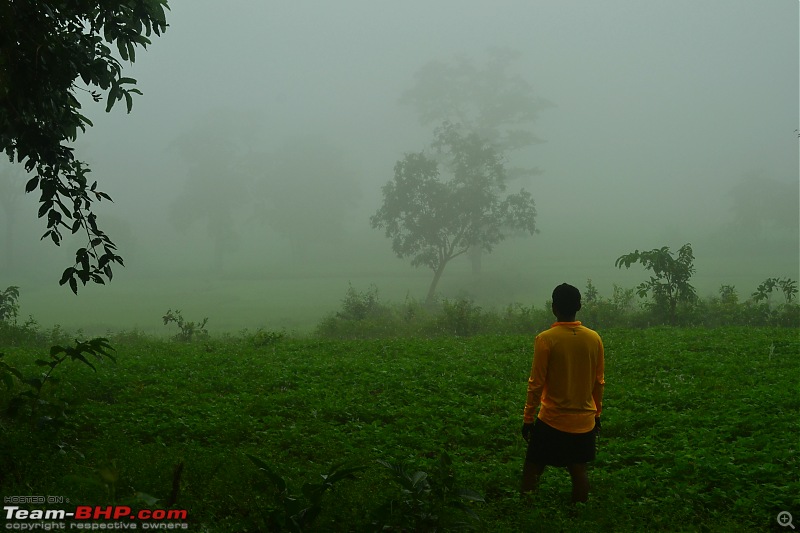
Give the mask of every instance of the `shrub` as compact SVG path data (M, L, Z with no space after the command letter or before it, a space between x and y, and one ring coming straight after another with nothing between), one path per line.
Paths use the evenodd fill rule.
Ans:
M342 304L342 310L336 313L336 317L345 320L361 321L370 318L377 318L386 314L386 308L379 303L378 298L378 290L375 285L371 285L366 291L360 292L356 291L350 284Z
M292 492L287 481L276 473L266 462L259 458L250 454L245 454L270 483L269 498L268 505L261 509L263 524L270 531L287 531L300 532L308 530L321 512L324 494L338 483L344 480L355 478L354 474L366 470L365 466L346 467L339 465L332 467L329 473L321 476L322 481L317 483L305 483L299 492Z
M458 336L469 336L474 335L482 331L484 319L486 318L483 313L481 307L477 306L472 299L462 298L457 300L451 301L447 299L443 300L440 314L436 321L437 327L440 331Z
M67 360L80 361L94 370L96 369L89 357L99 360L105 358L116 361L110 353L113 349L105 338L96 338L86 341L75 341L74 346L51 346L48 359L36 359L36 365L47 369L41 374L26 378L16 369L5 363L0 364L0 377L8 390L13 390L15 377L24 389L12 396L3 410L12 417L23 414L30 420L32 427L39 428L58 429L65 421L69 403L59 399L48 399L43 394L47 387L57 384L59 380L52 373Z
M585 292L591 296L584 299L582 308L577 317L588 326L597 329L617 327L631 327L636 321L641 319L634 304L635 289L626 289L614 284L611 299L600 296L591 280L587 280L587 287Z
M174 312L170 309L162 318L164 325L175 322L181 331L174 337L178 340L186 342L190 342L196 337L208 337L208 332L205 328L209 317L205 317L201 322L188 322L183 319L180 309Z
M384 531L435 531L474 530L479 518L465 502L470 501L484 503L483 497L475 491L458 487L451 459L447 453L443 452L438 461L432 477L423 471L408 472L402 464L391 464L381 460L376 461L390 472L392 481L401 488L398 497L386 502L378 511L377 522L372 525ZM464 520L452 510L460 511L468 520Z
M342 303L341 310L325 317L316 328L315 333L320 336L334 338L367 338L391 336L397 335L401 322L397 315L388 307L379 302L377 286L372 285L365 291L359 292L350 284ZM409 316L413 319L413 311L409 308Z
M258 329L252 337L253 346L260 347L268 346L276 344L286 337L286 333L285 330L279 332L273 331L266 331L262 329Z
M10 286L0 293L0 321L7 322L12 322L16 323L16 318L18 315L19 307L18 303L19 297L19 287L15 286Z

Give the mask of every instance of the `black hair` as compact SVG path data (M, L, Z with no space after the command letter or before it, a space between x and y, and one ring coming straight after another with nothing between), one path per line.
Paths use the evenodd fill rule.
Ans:
M552 296L553 307L558 310L561 314L568 315L573 315L581 309L581 295L579 290L575 287L565 283L563 283L554 289Z

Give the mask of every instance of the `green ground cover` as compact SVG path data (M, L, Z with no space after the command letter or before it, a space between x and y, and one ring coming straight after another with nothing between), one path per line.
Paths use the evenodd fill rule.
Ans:
M434 491L450 485L478 491L486 502L463 501L482 519L474 525L478 531L749 531L774 529L778 512L786 510L800 516L800 417L800 339L797 329L739 328L706 329L657 328L602 330L607 353L605 411L597 461L591 466L592 491L589 504L569 505L569 475L558 468L546 471L540 491L530 502L520 502L517 490L525 445L519 433L533 338L525 335L345 341L240 336L186 343L146 338L115 339L117 363L97 361L97 372L77 363L59 368L61 382L49 391L51 402L61 398L70 404L65 426L58 431L36 421L2 419L0 448L0 491L4 495L63 495L76 505L130 504L144 508L174 499L174 481L180 486L175 507L188 509L191 531L256 531L268 528L264 510L275 504L273 485L246 455L261 458L298 493L303 482L316 482L340 462L368 467L324 493L313 531L369 531L373 523L412 526L414 512L435 507L434 496L418 495L434 503L411 507L381 461L426 473ZM46 348L20 347L5 349L6 359L28 375L36 371L33 362ZM453 526L467 516L455 508L440 513L441 524ZM436 470L444 453L453 460L450 473ZM392 516L378 510L389 501L395 504ZM3 406L13 392L2 391ZM179 478L174 468L184 464Z

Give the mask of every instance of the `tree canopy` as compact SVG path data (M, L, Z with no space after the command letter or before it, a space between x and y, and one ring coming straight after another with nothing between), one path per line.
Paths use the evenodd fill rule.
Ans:
M413 109L422 125L439 124L446 122L460 125L464 130L473 132L491 144L497 152L504 156L505 175L509 181L520 178L527 179L541 173L539 168L531 165L531 160L525 153L526 149L543 141L532 131L532 126L542 110L553 105L538 95L534 86L518 67L521 53L508 48L492 48L480 59L464 55L457 56L448 61L436 60L423 65L415 74L413 85L402 93L400 103ZM467 252L474 274L479 274L484 250L476 246Z
M86 233L86 246L77 250L74 265L64 270L60 281L77 293L77 281L101 283L112 278L112 264L124 264L112 240L100 228L92 208L92 202L112 199L87 178L91 169L76 157L69 144L92 123L82 112L78 91L87 92L96 103L106 98L105 110L110 111L116 102L124 99L129 113L133 106L132 94L142 94L134 87L136 80L123 76L123 61L134 62L137 47L150 45L150 34L161 35L167 28L166 16L167 0L109 0L102 2L63 2L32 0L11 0L0 4L0 149L14 162L22 164L32 176L25 186L26 192L40 191L38 216L47 220L46 230L41 239L49 238L58 246L63 238L62 231Z
M425 266L433 270L434 276L426 298L427 303L432 303L438 282L448 262L476 247L489 251L504 239L510 230L523 230L531 234L535 233L536 208L531 195L526 190L504 196L507 178L503 159L495 146L474 132L466 132L454 125L446 123L436 130L431 152L409 153L394 166L394 179L383 186L383 204L370 220L372 227L384 230L386 236L392 240L392 249L399 258L411 257L412 266Z
M489 50L486 61L481 63L465 56L459 56L449 62L432 61L422 66L415 75L414 84L401 95L400 103L412 107L423 125L438 124L445 122L457 123L492 143L498 151L505 153L529 147L542 141L530 129L531 124L537 119L540 111L553 105L537 95L532 84L525 78L514 71L514 64L520 57L520 53L509 49L499 48ZM508 174L536 174L536 169L507 169Z

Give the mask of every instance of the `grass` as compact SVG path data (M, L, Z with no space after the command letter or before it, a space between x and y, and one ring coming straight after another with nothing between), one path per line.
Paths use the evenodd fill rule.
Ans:
M315 482L339 462L370 467L326 494L315 531L368 531L381 504L398 499L400 492L378 460L432 473L443 451L451 457L459 486L481 492L486 502L469 505L481 518L480 531L746 531L774 529L778 511L800 512L800 419L800 338L796 329L746 328L692 329L657 328L602 331L607 353L607 385L598 457L589 471L593 487L589 504L569 506L569 476L558 468L546 471L540 491L531 502L520 502L517 492L525 444L519 433L533 338L523 336L347 341L286 338L257 347L249 337L214 338L190 344L146 338L115 342L117 363L99 362L96 374L82 364L65 367L53 394L67 399L73 412L59 434L4 419L0 454L0 491L5 495L63 495L74 505L128 503L144 507L149 495L166 502L172 490L175 466L184 463L176 507L187 508L193 531L253 531L265 528L262 510L270 504L270 486L245 454L261 457L297 491L304 482ZM5 358L30 375L42 349L11 348Z

